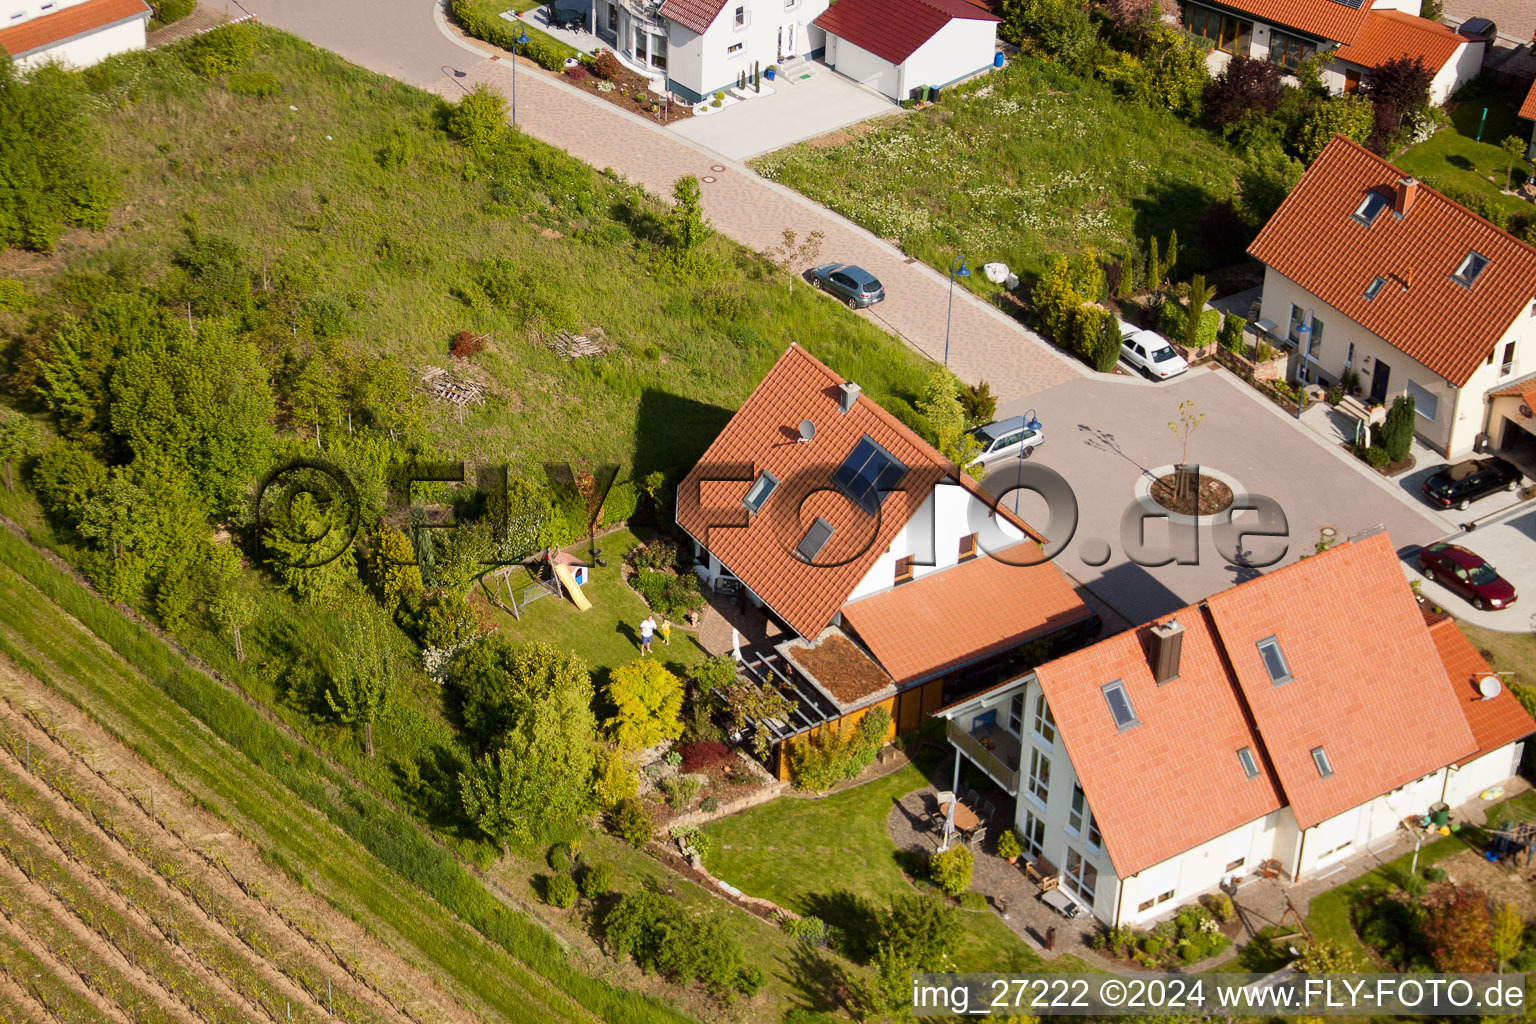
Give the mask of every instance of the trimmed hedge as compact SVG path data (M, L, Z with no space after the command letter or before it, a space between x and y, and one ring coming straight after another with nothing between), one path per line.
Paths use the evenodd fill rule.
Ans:
M1187 310L1178 301L1170 299L1162 303L1158 315L1159 333L1180 344L1184 344L1187 319ZM1216 344L1222 316L1218 310L1205 310L1202 314L1198 336L1199 348Z
M557 71L563 68L566 59L578 57L580 53L572 47L522 22L510 22L496 15L478 9L472 0L452 0L451 11L453 17L470 35L512 52L519 31L525 31L529 37L529 42L516 46L516 51L544 68Z

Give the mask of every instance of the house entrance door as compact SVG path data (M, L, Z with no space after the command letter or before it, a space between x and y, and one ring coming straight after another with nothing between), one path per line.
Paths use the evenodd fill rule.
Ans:
M779 32L778 53L779 62L782 62L796 55L796 46L795 35L796 25L792 23L781 27Z
M1362 78L1361 73L1357 70L1346 70L1344 73L1344 93L1347 95L1354 95L1358 93L1361 83Z
M1372 400L1384 404L1387 393L1390 370L1390 366L1378 358L1375 363L1372 378L1370 396Z

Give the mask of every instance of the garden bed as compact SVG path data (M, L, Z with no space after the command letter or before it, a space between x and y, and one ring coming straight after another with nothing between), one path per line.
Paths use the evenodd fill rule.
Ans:
M1360 461L1384 477L1396 477L1413 469L1416 464L1416 458L1411 454L1404 459L1379 465L1371 463L1365 454L1365 449L1350 443L1344 443L1342 447Z
M1158 478L1151 486L1150 495L1159 506L1175 513L1194 516L1208 516L1223 512L1233 504L1234 496L1229 486L1214 477L1202 474L1198 478L1197 494L1179 496L1176 492L1177 474L1167 474Z
M694 116L691 106L685 103L669 103L667 99L648 90L649 82L644 76L622 65L607 50L596 61L564 68L563 76L567 82L610 103L649 118L663 117L666 123ZM611 62L602 58L611 57Z
M697 576L687 567L679 568L677 544L658 538L648 543L638 545L627 554L621 566L621 575L625 583L640 596L654 613L675 624L686 622L690 628L698 626L705 604Z

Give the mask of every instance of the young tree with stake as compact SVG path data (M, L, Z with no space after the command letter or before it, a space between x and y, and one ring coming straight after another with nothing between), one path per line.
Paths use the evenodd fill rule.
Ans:
M342 653L340 666L332 678L332 686L324 692L327 703L340 720L349 724L362 723L364 730L365 748L368 758L374 757L373 722L388 705L395 673L393 659L373 619L353 618L346 624L346 648Z

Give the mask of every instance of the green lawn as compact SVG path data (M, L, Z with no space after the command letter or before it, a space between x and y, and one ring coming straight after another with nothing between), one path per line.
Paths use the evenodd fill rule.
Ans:
M867 903L883 908L893 895L913 892L897 861L897 853L886 832L886 819L893 805L903 796L929 782L918 765L908 765L890 775L821 800L783 798L715 822L705 830L713 841L708 863L711 873L751 895L765 898L802 914L813 914L851 933L870 928ZM957 957L957 969L964 971L1026 970L1041 966L1041 959L992 912L961 912L967 937ZM922 768L932 768L931 757L922 760Z
M1497 96L1459 104L1452 115L1452 127L1441 130L1424 142L1396 156L1393 161L1396 166L1434 186L1451 185L1473 190L1488 197L1509 214L1532 214L1532 204L1501 193L1509 166L1508 157L1497 143L1514 133L1529 141L1529 127L1518 122L1505 96ZM1523 160L1516 163L1514 181L1519 184L1531 167ZM1482 141L1477 141L1480 128ZM1486 108L1486 123L1482 118Z
M1184 252L1195 243L1191 229L1213 201L1231 196L1241 162L1224 147L1171 114L1142 107L1117 96L1103 83L1082 79L1021 55L1000 71L948 92L941 104L885 121L850 143L821 148L803 143L761 158L753 164L761 173L796 189L900 245L903 250L944 271L960 256L976 269L986 262L1001 261L1022 275L1040 272L1052 254L1089 248L1124 254L1135 239L1179 229ZM977 273L964 282L978 291L998 290Z
M593 605L591 611L581 612L568 600L545 596L528 605L521 620L493 607L494 622L513 640L539 640L576 653L587 662L598 685L608 670L638 659L639 624L650 613L647 603L620 577L620 566L625 555L641 541L633 531L621 530L600 539L599 546L607 567L593 567L583 593ZM693 633L674 623L670 645L654 644L653 651L678 676L707 657ZM586 561L590 556L585 544L573 552Z

